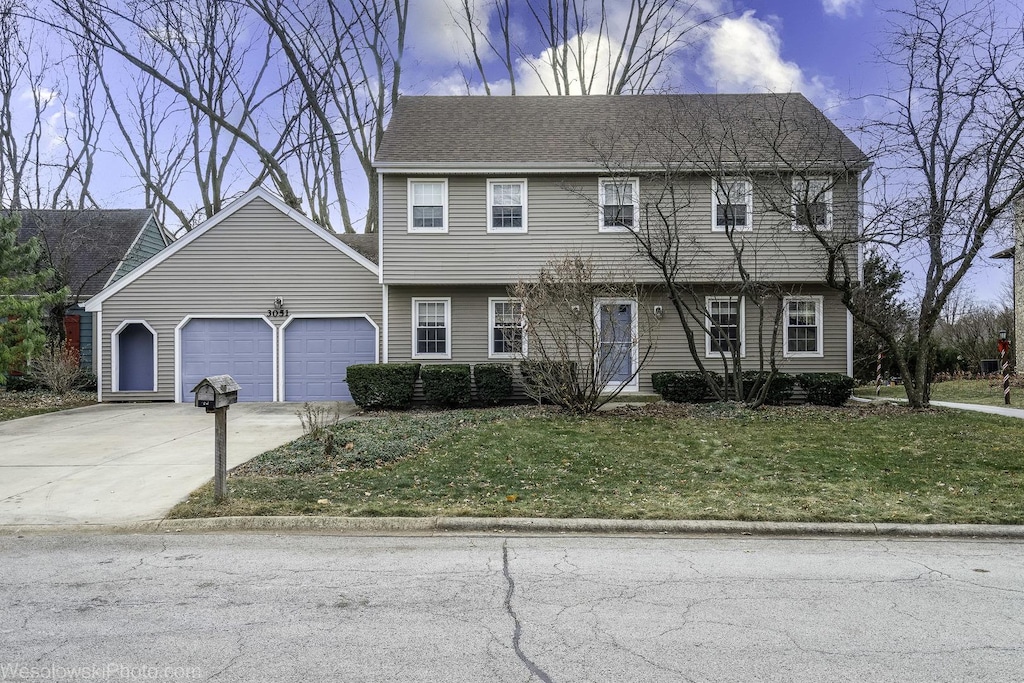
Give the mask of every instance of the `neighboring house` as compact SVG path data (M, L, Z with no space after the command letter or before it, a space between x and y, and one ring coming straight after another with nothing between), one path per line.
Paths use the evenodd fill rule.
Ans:
M82 305L85 301L136 268L169 244L171 240L159 224L153 211L149 209L30 210L19 211L21 222L18 236L19 242L37 238L40 244L42 265L56 271L56 287L67 286L70 292L63 318L63 325L67 340L78 353L81 367L94 368L94 318Z
M254 189L173 243L165 250L88 301L85 310L97 313L99 330L98 399L105 401L193 401L192 388L208 375L230 374L241 386L239 401L348 400L345 369L350 363L372 363L379 360L381 300L375 238L361 235L339 236L325 230L262 189Z
M797 221L771 213L751 187L751 172L778 176L780 159L829 183L814 209L834 233L855 235L860 221L860 182L869 165L864 154L803 96L790 94L549 97L402 97L397 103L373 164L380 175L380 280L384 287L384 362L471 363L515 359L504 330L517 312L507 286L536 276L543 263L564 253L589 255L613 279L619 271L654 287L654 300L595 302L594 319L639 318L641 304L663 314L655 349L644 369L625 385L624 391L652 392L651 372L694 368L682 328L669 301L656 288L662 279L637 252L633 236L651 187L661 184L670 163L677 196L687 197L685 228L696 256L686 272L722 333L741 345L747 368L756 369L757 324L747 302L738 296L731 250L720 222L724 213L740 217L748 267L755 263L759 277L779 284L785 292L779 362L785 372L829 371L852 374L852 319L836 294L824 285L821 252ZM625 337L610 341L634 345L633 360L606 381L624 380L634 373L637 341L627 325L614 325ZM720 371L718 340L704 334L698 345L708 365ZM663 150L679 150L675 159L653 158ZM735 190L724 206L720 189L726 185ZM814 139L830 140L831 146L815 146ZM707 158L718 149L722 159ZM783 174L779 183L796 180Z

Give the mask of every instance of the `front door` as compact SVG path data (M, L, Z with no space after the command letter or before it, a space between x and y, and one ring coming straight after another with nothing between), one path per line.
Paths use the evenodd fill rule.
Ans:
M635 385L636 345L635 302L620 300L602 301L598 303L599 348L598 353L598 378L600 383L611 388L624 384Z

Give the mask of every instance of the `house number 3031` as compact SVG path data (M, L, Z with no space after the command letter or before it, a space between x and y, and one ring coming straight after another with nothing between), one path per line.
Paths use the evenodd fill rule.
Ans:
M289 314L289 309L268 309L267 314L268 317L275 318L287 317Z

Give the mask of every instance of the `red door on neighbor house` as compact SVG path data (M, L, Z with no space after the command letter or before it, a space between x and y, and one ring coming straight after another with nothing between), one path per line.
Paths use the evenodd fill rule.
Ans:
M80 355L81 345L81 320L79 316L73 315L66 315L64 318L64 324L67 346L74 350L76 358Z

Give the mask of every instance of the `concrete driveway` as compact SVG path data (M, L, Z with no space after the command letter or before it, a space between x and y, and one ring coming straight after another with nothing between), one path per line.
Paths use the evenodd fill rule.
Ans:
M213 476L214 416L189 404L158 403L154 404L104 404L4 422L0 422L0 525L113 524L162 518L171 507ZM298 403L246 403L233 405L228 412L228 467L233 467L261 453L289 441L303 433L296 413Z

